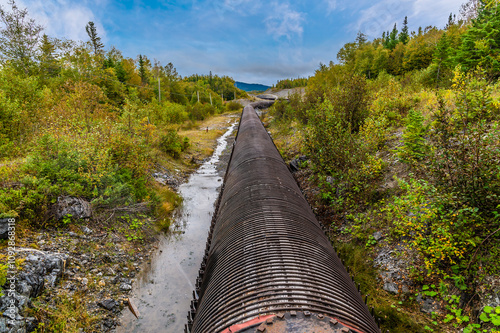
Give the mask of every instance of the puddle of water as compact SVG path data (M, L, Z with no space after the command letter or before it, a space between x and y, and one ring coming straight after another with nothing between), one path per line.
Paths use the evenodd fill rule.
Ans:
M183 332L194 288L194 284L202 259L214 206L223 178L218 174L217 164L222 153L226 147L226 139L235 130L235 122L218 141L217 147L210 160L206 162L189 178L188 182L179 186L179 192L184 200L182 206L177 209L174 216L174 222L170 229L174 231L161 237L158 245L159 249L156 255L152 259L150 267L145 267L134 284L132 300L140 312L140 316L137 320L132 313L125 308L121 321L122 325L116 328L116 333L133 332Z

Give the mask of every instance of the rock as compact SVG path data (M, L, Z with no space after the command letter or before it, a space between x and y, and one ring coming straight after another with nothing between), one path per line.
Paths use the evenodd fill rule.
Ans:
M31 332L37 329L39 323L37 319L33 317L27 317L26 319L25 317L26 323L26 330L27 332Z
M89 218L92 216L92 212L90 203L82 199L74 197L62 196L57 198L57 202L54 208L55 210L55 216L57 220L61 220L64 217L69 215L73 218L78 219Z
M102 322L102 331L104 332L109 330L115 327L116 326L116 322L112 319L108 318L104 318Z
M118 304L115 300L111 299L107 299L97 303L100 306L108 310L108 311L112 311L114 308L118 306Z
M93 230L87 227L88 226L83 226L82 230L85 234L89 235L93 233Z
M374 260L374 264L379 267L379 275L383 283L383 289L391 293L396 294L400 292L407 294L410 290L409 285L413 284L409 276L409 272L408 267L410 258L403 256L399 256L396 252L404 252L408 253L406 249L402 247L393 250L389 248L383 248ZM375 239L380 236L375 233L372 235Z
M279 98L276 95L272 94L259 94L261 95L257 95L256 97L261 99L274 101L275 100ZM255 107L254 103L252 103L252 106Z
M14 219L2 218L4 219L0 219L0 240L4 240L8 239L9 223L10 222L15 222L15 220Z
M7 331L7 327L6 318L2 317L0 317L0 333L8 332Z
M433 312L438 313L440 313L441 308L440 304L435 301L432 299L424 299L420 294L416 297L416 301L420 304L421 308L420 307L421 312L429 314L432 314Z
M87 278L83 278L81 281L82 285L87 286L88 284L88 279Z
M376 231L378 232L373 233L373 237L377 242L379 241L384 237L380 231Z
M390 282L385 282L387 283L384 283L383 289L393 294L398 294L399 290L398 286L394 283Z
M121 283L119 287L122 291L130 291L132 288L133 287L129 284L125 283Z

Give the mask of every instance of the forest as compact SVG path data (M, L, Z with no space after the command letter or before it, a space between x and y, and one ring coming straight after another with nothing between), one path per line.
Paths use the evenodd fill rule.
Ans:
M90 40L82 42L52 38L43 33L42 27L29 17L27 10L21 9L11 0L9 8L1 8L0 15L3 27L0 33L0 50L2 65L0 71L0 191L0 218L15 217L39 227L54 221L49 208L61 194L85 198L95 205L105 206L128 204L145 201L158 204L159 200L147 177L148 170L165 156L177 157L190 144L176 132L182 124L203 119L226 110L225 101L247 96L245 92L235 88L233 79L210 74L181 78L172 63L163 65L140 54L136 59L126 58L113 46L107 52L92 21L85 28Z
M338 63L322 64L305 83L303 79L278 82L289 87L306 85L304 96L295 95L288 101L279 101L270 110L271 131L282 154L288 161L304 154L308 160L302 163L304 177L320 189L312 195L321 216L325 215L336 243L361 286L373 297L375 312L381 319L382 327L393 332L449 331L478 332L496 331L500 325L499 278L500 238L500 134L499 122L500 32L500 6L498 0L468 1L462 6L459 18L451 14L444 27L429 26L410 33L406 16L399 31L397 25L371 41L360 31L354 41L344 45L337 54ZM366 257L375 258L385 249L406 266L397 272L403 277L379 283L371 266L366 264ZM420 318L420 308L423 301L431 305L426 318Z
M120 271L135 272L134 261L151 249L156 233L170 229L172 211L183 201L171 186L160 186L151 174L160 171L178 183L214 150L209 147L222 132L215 129L199 131L200 122L225 112L238 110L240 105L232 100L247 97L245 92L234 87L234 80L229 77L210 74L181 77L172 63L163 64L141 53L135 58L124 57L118 48L104 45L93 21L80 28L88 34L88 41L76 41L48 36L41 25L31 18L28 12L12 0L0 8L0 220L16 220L16 246L32 253L72 251L73 258L98 253L100 258L118 255L118 243L129 259L121 262L107 260L115 275ZM99 286L96 282L75 291L44 288L45 297L34 298L26 315L33 320L30 331L45 332L76 332L83 328L99 331L106 313L92 305L99 301L98 290L104 286L104 280ZM70 214L58 217L57 208L65 198L73 198L89 203L92 210L91 222ZM68 236L88 222L89 229L116 235L121 241L79 241L74 245ZM5 304L9 266L7 259L8 241L1 239L0 244L0 308ZM182 133L191 132L205 143L201 148ZM15 265L20 272L27 267L25 259L16 258ZM46 245L41 237L49 237ZM116 319L105 319L112 324ZM106 290L112 290L109 281Z

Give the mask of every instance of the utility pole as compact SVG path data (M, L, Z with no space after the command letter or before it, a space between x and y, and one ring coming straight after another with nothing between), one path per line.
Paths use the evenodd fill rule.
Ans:
M161 103L161 92L160 81L160 77L158 77L158 95L159 103Z

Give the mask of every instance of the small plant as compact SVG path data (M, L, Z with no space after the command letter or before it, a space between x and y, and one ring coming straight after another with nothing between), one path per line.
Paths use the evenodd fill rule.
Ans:
M370 235L365 245L365 248L368 248L377 244L377 240L375 239L373 235Z
M64 216L62 220L65 225L70 224L72 220L72 214L68 214Z
M500 306L495 307L495 308L488 306L486 306L483 311L479 317L480 320L484 322L490 322L495 326L500 326Z
M7 281L7 276L8 266L3 264L0 264L0 297L4 296L2 287Z
M437 287L433 284L431 286L425 285L422 288L424 296L425 295L431 297L433 297L437 295L437 292L433 290L430 290L431 288L434 289Z

